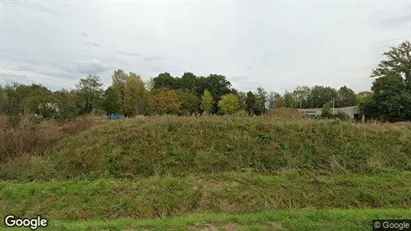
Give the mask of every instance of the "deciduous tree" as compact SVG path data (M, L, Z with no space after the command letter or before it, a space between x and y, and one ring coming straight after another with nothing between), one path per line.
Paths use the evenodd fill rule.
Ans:
M218 103L219 110L224 114L228 114L230 115L236 113L240 108L239 100L237 96L237 95L230 93L231 94L224 95Z

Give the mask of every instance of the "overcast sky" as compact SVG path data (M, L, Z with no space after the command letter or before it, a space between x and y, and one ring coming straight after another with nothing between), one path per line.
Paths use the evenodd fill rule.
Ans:
M411 39L411 1L223 1L82 1L53 1L3 0L1 7L1 69L0 84L15 82L26 83L40 83L54 90L62 88L73 88L79 79L89 74L100 76L106 86L110 84L113 70L118 68L140 74L144 80L166 71L177 77L189 71L197 75L220 74L227 76L235 88L242 90L255 90L259 85L270 91L284 92L300 85L323 85L338 88L345 85L356 91L369 90L373 79L369 77L372 70L382 58L382 53L392 46Z

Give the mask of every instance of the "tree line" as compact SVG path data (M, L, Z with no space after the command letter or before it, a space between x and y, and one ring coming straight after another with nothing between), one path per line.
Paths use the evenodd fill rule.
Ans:
M359 105L362 112L367 118L396 122L411 119L411 43L406 41L384 53L386 57L372 73L372 77L376 78L371 88L372 92L367 91L356 93L350 88L343 86L337 90L331 87L321 86L298 86L293 92L286 92L282 95L276 92L268 92L260 87L253 91L243 92L233 88L225 76L217 74L211 74L207 76L198 76L190 72L184 73L181 77L165 72L144 82L140 76L133 72L127 73L120 69L115 70L112 75L112 84L104 90L100 77L93 75L89 75L79 81L75 88L70 90L62 89L54 92L39 84L26 85L15 83L0 87L0 114L14 116L23 113L35 113L46 118L67 119L86 114L102 114L123 113L127 116L161 114L189 115L196 114L229 114L262 115L268 110L281 107L304 108L345 107Z
M35 113L44 117L65 119L87 114L104 114L122 113L128 116L161 114L189 115L196 114L232 114L241 113L245 115L262 115L268 110L283 107L321 107L335 97L338 106L348 106L356 104L356 94L350 89L344 86L338 91L329 87L316 86L312 88L306 87L298 87L292 92L286 92L283 96L275 92L268 92L260 87L254 91L243 92L232 88L230 83L224 75L212 74L206 77L187 72L180 77L175 77L167 73L162 73L148 81L144 82L140 76L132 72L127 73L120 69L113 72L111 85L107 89L103 89L103 84L98 76L90 75L80 79L75 89L70 90L64 89L53 92L39 84L25 85L16 83L5 86L0 86L0 113L10 115L16 115L20 113Z

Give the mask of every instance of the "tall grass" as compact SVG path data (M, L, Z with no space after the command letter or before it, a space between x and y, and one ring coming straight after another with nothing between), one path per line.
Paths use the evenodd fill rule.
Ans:
M35 155L42 154L46 152L64 136L71 134L75 134L88 129L96 123L92 117L81 117L67 123L61 124L56 121L41 121L33 115L23 115L13 120L5 116L0 116L0 161L3 162L26 154Z
M182 176L193 173L203 173L233 171L249 171L270 174L291 170L302 172L333 173L346 172L372 174L383 172L411 171L411 129L384 124L356 124L332 120L320 121L316 120L280 121L267 117L247 117L213 116L191 117L156 116L150 117L130 119L123 121L109 121L80 133L66 136L57 136L60 140L53 146L46 149L49 154L34 159L29 157L20 158L0 164L0 178L22 180L27 179L50 180L49 177L65 179L76 178L97 179L103 177L128 178L157 175L170 176ZM29 164L34 162L48 163L41 166ZM45 179L37 178L44 175ZM47 140L52 141L56 136ZM23 166L26 170L22 173Z

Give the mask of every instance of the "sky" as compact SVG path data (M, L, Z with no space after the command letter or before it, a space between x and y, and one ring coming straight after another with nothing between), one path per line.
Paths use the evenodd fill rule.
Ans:
M77 82L89 74L100 76L105 86L110 86L112 73L116 69L137 73L145 80L167 71L174 76L180 76L185 72L192 72L197 75L222 74L231 82L233 87L242 91L254 90L258 87L282 93L303 85L320 85L338 88L345 85L356 92L370 90L373 79L369 75L383 57L382 53L406 40L411 40L411 0L395 1L280 1L256 0L152 1L101 1L63 0L59 1L37 0L1 0L0 21L0 85L15 82L27 84L39 83L53 90L74 88Z

